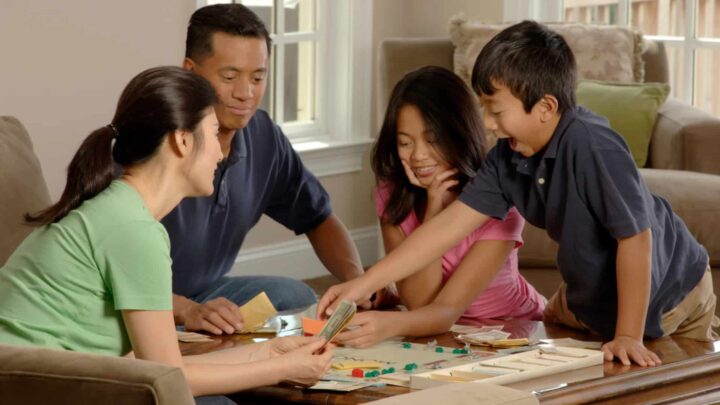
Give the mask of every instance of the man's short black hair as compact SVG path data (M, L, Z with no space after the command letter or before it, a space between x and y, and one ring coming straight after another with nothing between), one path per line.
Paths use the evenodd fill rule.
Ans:
M269 34L264 24L254 12L242 4L217 4L203 7L195 11L190 19L187 31L185 56L197 62L212 54L212 35L217 32L244 37L264 39L267 45L268 55L270 54L272 42Z
M492 81L507 87L513 95L522 101L525 110L528 114L534 105L546 94L556 97L559 105L558 109L561 113L575 108L576 104L575 94L576 86L576 65L574 55L562 36L543 25L533 21L524 21L504 29L489 41L481 51L474 65L471 82L473 90L478 94L492 95L497 90Z

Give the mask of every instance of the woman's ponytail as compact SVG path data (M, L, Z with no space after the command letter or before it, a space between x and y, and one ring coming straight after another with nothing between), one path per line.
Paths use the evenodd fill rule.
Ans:
M114 176L113 172L112 143L117 134L115 127L111 124L94 131L85 139L73 158L68 168L66 185L60 200L53 205L35 214L25 213L25 220L29 223L39 225L45 225L59 221L72 210L76 208L86 200L92 198L108 187Z

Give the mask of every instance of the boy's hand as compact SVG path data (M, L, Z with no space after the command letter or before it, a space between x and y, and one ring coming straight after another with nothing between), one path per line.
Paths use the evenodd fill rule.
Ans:
M327 319L332 313L340 302L343 300L353 301L359 304L362 304L368 301L374 289L366 287L366 276L362 276L346 282L332 286L326 291L318 302L316 315L318 319Z
M631 360L643 367L660 365L662 362L656 354L645 347L642 341L628 336L615 336L612 341L605 343L602 347L605 361L612 361L614 357L619 359L623 365L631 365Z

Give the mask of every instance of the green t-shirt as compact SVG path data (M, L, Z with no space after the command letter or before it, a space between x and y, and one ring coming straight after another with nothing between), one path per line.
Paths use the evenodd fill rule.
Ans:
M172 282L169 238L164 228L149 212L139 194L128 185L120 181L113 181L109 187L94 198L85 202L58 222L35 230L21 244L0 270L0 342L12 344L37 346L113 355L126 354L131 348L120 310L172 310Z

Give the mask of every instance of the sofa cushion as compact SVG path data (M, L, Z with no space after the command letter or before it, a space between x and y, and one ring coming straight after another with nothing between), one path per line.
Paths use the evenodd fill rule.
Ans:
M149 361L39 348L23 347L0 344L0 404L100 404L105 403L122 404L195 404L181 369Z
M579 78L619 82L644 82L644 64L641 56L644 46L642 36L639 32L623 27L613 26L565 23L546 25L564 37L575 56ZM511 24L485 24L478 22L468 22L460 15L450 20L449 30L450 38L455 46L454 61L455 72L469 84L472 71L475 61L482 48L495 35Z
M673 210L685 223L693 236L707 249L710 259L710 265L714 267L720 266L720 203L720 176L694 172L675 170L647 169L640 169L641 174L652 193L667 199ZM554 269L556 265L557 244L548 237L545 231L526 223L523 233L524 246L519 249L519 267L550 268Z
M33 151L33 146L30 138L24 127L16 118L4 116L0 118L0 208L0 228L2 232L0 236L0 267L4 264L9 256L32 229L23 223L23 213L37 211L50 205L50 197L44 180L39 162Z
M627 143L637 166L642 168L646 165L650 142L658 111L665 101L670 91L669 85L665 83L622 83L582 80L577 83L577 102L598 114L607 118L611 127L623 137Z

